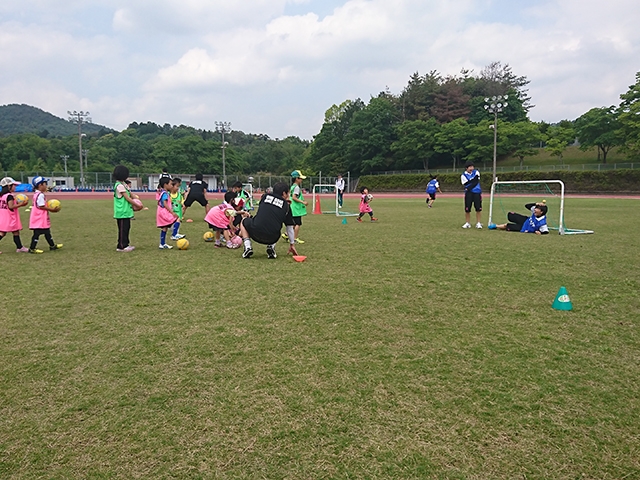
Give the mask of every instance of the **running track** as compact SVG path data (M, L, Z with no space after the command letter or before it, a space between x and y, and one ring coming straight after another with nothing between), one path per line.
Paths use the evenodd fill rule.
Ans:
M91 200L109 199L113 198L113 192L49 192L47 197L51 198L83 200ZM619 199L640 199L640 194L622 195L609 194L603 195L566 194L566 198L596 198ZM412 199L417 198L423 199L427 196L423 193L409 193L400 192L396 193L375 193L375 197L382 198ZM134 192L143 200L155 200L155 192ZM464 194L460 193L448 193L438 194L438 197L451 198L462 198ZM207 193L208 200L222 200L224 195L223 193ZM344 194L345 198L354 199L359 199L361 194ZM333 196L328 194L323 194L322 197ZM489 196L489 193L484 193L485 198ZM311 198L311 193L306 195ZM257 200L260 194L256 194Z

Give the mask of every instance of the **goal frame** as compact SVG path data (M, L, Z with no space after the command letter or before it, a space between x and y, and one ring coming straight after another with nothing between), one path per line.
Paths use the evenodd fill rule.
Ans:
M338 195L338 191L335 184L314 184L312 187L312 203L314 210L316 203L316 196L321 197L322 193L316 190L323 187L330 188L334 190L334 210L324 211L320 210L322 214L333 214L337 217L358 216L358 213L352 213L341 211L339 207Z
M558 223L558 230L560 235L583 234L590 234L595 232L588 230L579 230L567 229L565 225L564 216L565 184L560 180L536 180L534 181L497 181L493 182L491 188L489 214L489 224L493 224L493 217L494 195L496 186L503 184L513 185L524 184L556 184L560 186L560 205Z

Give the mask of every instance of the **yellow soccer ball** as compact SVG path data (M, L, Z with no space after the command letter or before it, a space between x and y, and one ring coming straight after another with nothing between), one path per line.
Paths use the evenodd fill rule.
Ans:
M22 193L19 193L14 196L14 201L19 204L23 204L27 202L28 202L28 196Z
M180 250L187 250L189 247L189 241L185 238L181 238L183 239L178 240L176 244L177 248Z
M61 206L61 204L59 200L55 199L52 199L47 201L47 206L50 208L57 208Z
M209 231L208 231L203 234L203 238L205 242L213 242L215 237L213 232Z

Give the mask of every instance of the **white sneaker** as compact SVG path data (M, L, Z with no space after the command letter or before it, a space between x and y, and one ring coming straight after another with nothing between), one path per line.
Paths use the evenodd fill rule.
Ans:
M173 247L173 246L166 244L160 244L159 247L159 249L172 249Z
M483 228L482 224L478 222L475 226L476 229L481 229Z
M176 240L177 240L181 239L185 237L186 236L182 234L178 234L174 236L171 236L171 239L175 241Z
M470 229L471 227L471 226L468 222L466 223L461 227L464 229Z

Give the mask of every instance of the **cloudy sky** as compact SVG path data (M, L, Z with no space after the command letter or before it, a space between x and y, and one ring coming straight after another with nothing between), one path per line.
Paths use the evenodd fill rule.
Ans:
M213 129L215 121L230 121L233 129L280 138L290 135L310 139L320 130L326 109L347 99L367 100L387 87L395 94L400 93L412 72L458 74L463 67L478 72L493 60L511 65L515 74L530 79L529 93L535 106L530 118L550 122L575 118L591 108L616 104L640 70L640 6L636 0L225 0L0 0L0 105L15 103L31 104L66 119L67 110L90 110L93 121L122 131L132 121L191 125L198 128Z

